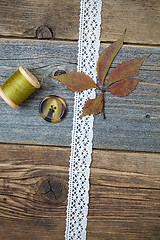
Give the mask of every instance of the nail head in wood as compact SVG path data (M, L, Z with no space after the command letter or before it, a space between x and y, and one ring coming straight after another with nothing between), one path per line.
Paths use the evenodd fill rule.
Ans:
M146 114L145 118L146 116L146 118L150 118L150 114Z

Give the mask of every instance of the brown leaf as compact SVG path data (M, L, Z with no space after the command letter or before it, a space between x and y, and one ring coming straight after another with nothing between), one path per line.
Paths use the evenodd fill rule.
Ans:
M141 80L135 79L124 79L114 84L109 90L111 93L119 97L123 97L126 96L133 91L136 86Z
M150 56L147 56L139 58L124 62L118 65L112 72L109 77L108 83L107 87L114 83L126 78L137 76L140 68L144 60Z
M122 46L123 44L124 38L126 31L127 30L125 30L122 36L116 42L112 44L105 50L101 53L97 62L97 72L99 80L103 87L104 83L104 80L111 64L113 60Z
M92 88L96 88L99 89L93 80L87 75L83 73L77 72L70 72L72 73L68 73L53 77L53 78L57 79L62 83L68 88L75 92L80 92L84 90Z
M103 101L102 96L101 94L100 97L93 99L91 99L87 100L84 106L82 115L81 117L88 115L94 114L95 115L101 112L102 112L103 105Z

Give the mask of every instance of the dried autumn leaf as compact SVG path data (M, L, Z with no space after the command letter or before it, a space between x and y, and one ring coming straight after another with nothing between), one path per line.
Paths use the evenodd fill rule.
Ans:
M97 62L97 72L99 80L103 87L104 83L104 80L111 64L113 60L122 46L123 44L124 38L126 31L127 30L125 30L122 36L116 42L112 44L105 50L101 53Z
M136 86L141 80L135 79L124 79L114 84L109 90L111 93L119 97L123 97L126 96L133 91Z
M109 77L109 78L108 82L107 87L114 83L126 78L133 77L137 76L140 68L144 60L150 56L147 56L139 58L124 62L118 65L112 72Z
M91 99L87 100L84 106L82 115L81 117L88 115L94 114L95 115L101 112L102 112L103 105L103 101L102 96L101 94L100 97L93 99Z
M53 77L54 78L58 80L62 83L68 88L75 92L80 92L84 90L92 88L96 88L99 89L93 80L87 75L83 73L77 72L70 72L72 73L68 73Z

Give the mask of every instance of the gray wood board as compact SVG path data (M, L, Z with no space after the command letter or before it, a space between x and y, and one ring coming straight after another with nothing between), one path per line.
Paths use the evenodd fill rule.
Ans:
M56 80L49 77L58 69L64 70L68 72L76 70L77 62L77 52L78 50L77 43L31 40L9 40L1 39L0 44L0 83L1 85L17 70L20 65L23 65L36 75L42 77L44 82L41 88L34 93L15 111L10 107L1 99L0 102L0 142L23 143L28 143L61 146L70 146L71 140L72 123L74 106L74 93ZM107 119L103 120L102 114L95 116L94 127L93 147L99 148L112 149L140 150L149 151L160 151L159 141L160 117L159 93L160 85L159 77L160 63L160 48L149 48L124 46L117 55L111 67L111 71L118 64L124 61L150 54L151 55L144 63L140 70L138 78L143 80L129 96L123 98L119 98L108 92L105 96L106 103L105 106L105 111ZM51 94L60 96L65 99L68 107L66 117L60 122L55 124L44 121L39 114L39 104L43 97ZM106 46L106 45L101 47L101 52ZM148 119L146 115L150 116Z

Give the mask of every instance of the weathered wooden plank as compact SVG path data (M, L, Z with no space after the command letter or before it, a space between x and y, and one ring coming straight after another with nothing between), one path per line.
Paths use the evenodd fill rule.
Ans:
M40 146L5 144L0 144L0 240L9 240L13 239L20 240L34 240L45 239L49 240L53 239L60 240L64 239L65 223L67 199L69 159L70 153L70 148L44 146ZM91 168L90 189L90 198L87 233L88 239L100 240L104 239L129 240L135 239L136 240L159 240L160 191L159 187L160 175L160 155L152 153L143 153L115 151L94 150Z
M1 98L0 103L0 142L6 142L33 143L54 145L69 146L71 142L71 138L74 98L74 94L63 85L56 80L48 77L59 69L70 71L76 70L77 58L77 44L75 43L33 41L23 40L0 40L0 81L1 85L11 75L15 72L20 65L23 65L29 69L38 76L42 76L44 80L43 86L25 102L21 106L18 110L12 110ZM103 120L102 114L95 116L94 127L94 137L93 141L94 147L113 149L124 149L160 151L159 140L160 121L159 91L160 87L159 83L160 57L160 48L123 47L117 56L112 66L112 70L119 62L150 54L152 55L146 60L141 68L138 78L143 80L136 88L133 93L123 98L118 98L107 92L105 98L106 102L105 109L107 119ZM51 94L58 95L65 99L68 107L68 111L66 116L61 122L54 124L49 123L43 120L39 114L39 104L43 97Z
M43 1L35 0L23 0L25 1L17 0L12 1L0 0L0 35L7 36L29 37L34 38L34 37L51 38L52 36L57 39L64 39L77 40L78 38L80 4L80 0L60 0L47 0ZM102 24L101 41L111 41L116 40L120 33L126 28L128 29L125 41L130 43L151 44L160 44L160 34L159 30L160 14L160 0L149 0L145 1L137 0L136 1L130 0L127 1L123 0L107 0L103 1L102 14Z

